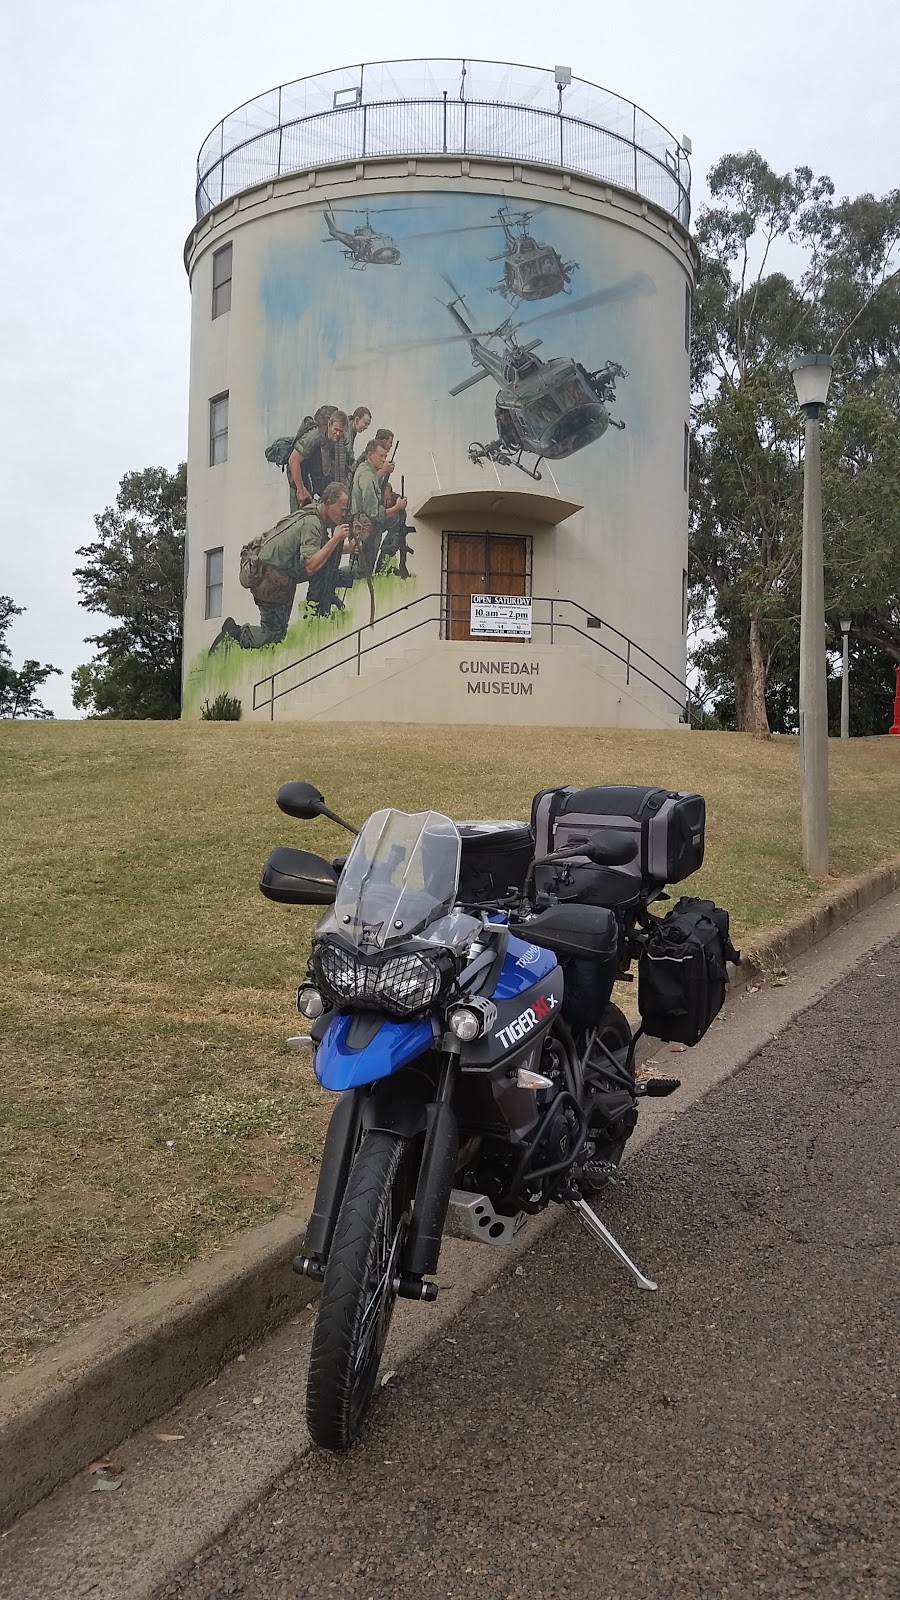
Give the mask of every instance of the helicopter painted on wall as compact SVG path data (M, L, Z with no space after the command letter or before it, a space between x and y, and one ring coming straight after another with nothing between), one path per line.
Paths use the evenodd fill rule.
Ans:
M572 275L578 268L578 262L565 262L555 247L534 238L530 232L530 225L536 213L532 211L513 212L508 205L502 205L494 217L504 230L505 250L487 259L504 262L502 282L493 286L492 292L500 293L516 307L521 303L537 301L567 291Z
M505 466L514 466L539 482L541 460L555 461L566 458L604 436L610 427L623 430L625 423L612 417L609 409L616 401L616 381L628 375L624 367L612 360L593 371L574 357L541 358L534 353L542 342L540 338L521 343L518 331L534 322L632 294L652 292L650 282L639 275L632 280L516 324L510 319L485 332L473 330L460 310L462 296L447 279L454 298L444 303L468 344L477 372L449 390L454 397L486 378L493 377L498 385L494 408L497 437L486 444L476 441L469 445L469 460L480 467L486 459ZM533 465L525 461L528 455L535 458Z
M363 270L368 266L400 265L401 261L401 252L395 240L388 233L372 228L369 210L363 212L343 210L337 213L328 206L323 214L328 233L325 243L338 242L341 246L341 254L351 263L351 269ZM337 225L336 216L356 215L365 214L365 222L354 228L352 232Z

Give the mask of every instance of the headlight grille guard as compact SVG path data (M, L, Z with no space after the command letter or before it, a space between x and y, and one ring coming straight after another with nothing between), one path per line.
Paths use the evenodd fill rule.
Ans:
M313 981L332 1004L346 1010L379 1010L402 1019L430 1010L447 999L456 985L458 964L452 950L440 947L414 948L396 946L369 956L329 938L314 943L310 963Z

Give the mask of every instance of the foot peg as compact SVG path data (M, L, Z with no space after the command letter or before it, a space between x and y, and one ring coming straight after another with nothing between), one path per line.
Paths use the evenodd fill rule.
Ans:
M666 1097L681 1087L681 1080L676 1078L657 1077L659 1078L650 1078L637 1085L637 1092L642 1093L648 1097Z
M640 1288L649 1291L656 1291L658 1287L657 1283L645 1277L584 1199L569 1202L569 1208L576 1213L591 1235L605 1245L629 1271Z

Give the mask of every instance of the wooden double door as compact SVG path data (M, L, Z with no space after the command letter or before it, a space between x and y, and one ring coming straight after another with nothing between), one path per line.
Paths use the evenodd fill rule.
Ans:
M531 593L531 537L484 533L470 534L447 532L444 536L444 637L456 640L468 640L473 637L470 631L471 597L477 594L503 595L526 597Z

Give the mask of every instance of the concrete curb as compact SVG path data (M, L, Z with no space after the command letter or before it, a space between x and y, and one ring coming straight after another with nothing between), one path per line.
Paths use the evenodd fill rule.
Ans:
M317 1286L290 1273L289 1263L305 1228L309 1205L303 1205L252 1231L171 1281L143 1291L63 1342L36 1365L0 1386L0 1528L5 1526L88 1463L179 1402L190 1389L213 1377L223 1364L315 1298ZM900 860L852 882L832 898L748 949L730 987L732 996L804 952L900 886ZM657 1049L656 1042L647 1041L638 1057L645 1059Z

